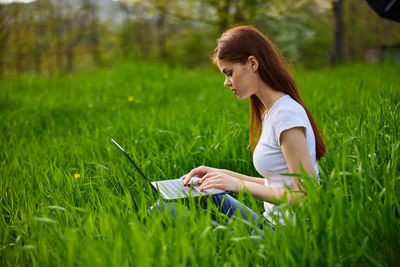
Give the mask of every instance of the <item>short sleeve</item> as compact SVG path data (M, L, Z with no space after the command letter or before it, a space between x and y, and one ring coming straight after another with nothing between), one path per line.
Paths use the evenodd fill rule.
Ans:
M274 131L275 139L276 143L280 146L280 136L283 131L293 128L298 127L302 127L306 129L306 123L303 118L302 114L302 110L282 109L276 114L276 117L274 123Z

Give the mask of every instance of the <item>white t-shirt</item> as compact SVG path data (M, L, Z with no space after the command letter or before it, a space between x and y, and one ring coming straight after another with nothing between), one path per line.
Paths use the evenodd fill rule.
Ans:
M305 128L306 141L314 167L315 171L318 177L318 167L316 157L315 139L313 130L309 120L307 114L302 106L288 95L285 95L277 100L268 112L264 114L262 121L262 133L253 154L253 162L256 169L265 179L265 185L274 188L283 188L285 184L290 187L293 187L292 178L288 176L279 175L290 173L280 145L280 136L283 131L296 127L301 127ZM265 211L263 216L270 219L269 213L273 212L274 204L268 202L264 202Z

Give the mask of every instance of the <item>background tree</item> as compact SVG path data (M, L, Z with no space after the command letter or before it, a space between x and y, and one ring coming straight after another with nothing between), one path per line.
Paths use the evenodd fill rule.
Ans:
M34 8L30 9L29 16L31 23L27 25L29 25L30 40L31 40L29 47L31 52L29 53L32 57L33 67L36 73L40 73L51 68L48 63L43 66L43 62L48 62L48 58L50 57L50 43L51 41L50 28L48 27L50 18L50 10L53 8L51 2L48 0L40 0L35 3Z
M9 14L8 7L5 5L0 3L0 76L2 76L5 74L6 58L6 50L8 41L10 34L10 22L11 18Z
M23 67L23 63L25 48L24 43L25 41L24 36L25 30L25 25L23 21L23 16L21 13L23 12L22 8L23 4L16 3L11 5L9 11L11 16L10 35L10 40L9 47L11 48L12 64L14 71L18 74L22 73Z
M100 53L100 42L99 33L100 27L99 23L97 6L95 5L93 1L89 0L82 0L82 8L81 10L83 14L82 17L85 17L85 20L81 20L81 22L84 22L85 33L83 34L86 36L89 50L92 57L93 62L97 65L101 65L102 61Z
M261 0L152 0L145 1L128 0L38 0L28 4L0 4L0 75L30 71L41 73L50 73L55 71L68 72L96 65L111 63L116 60L148 60L167 63L172 65L181 64L188 66L209 65L209 54L215 46L215 40L223 31L232 26L242 24L250 24L256 26L270 38L287 58L298 66L317 68L330 64L344 62L363 61L366 48L370 46L392 46L400 43L400 24L381 19L364 1L354 0L287 0L283 1ZM120 7L113 18L105 18L104 13L109 11L108 6Z
M333 51L331 60L331 64L336 64L341 63L343 62L344 46L344 33L345 29L343 15L343 4L342 0L333 0L332 5L333 3L334 24L333 22L334 28L334 38Z
M365 60L365 49L371 46L377 47L382 46L394 46L400 44L400 23L384 19L378 16L369 6L366 1L348 0L345 1L343 6L344 10L344 21L346 29L345 36L344 36L346 45L344 55L345 59L350 62L355 61L361 61Z

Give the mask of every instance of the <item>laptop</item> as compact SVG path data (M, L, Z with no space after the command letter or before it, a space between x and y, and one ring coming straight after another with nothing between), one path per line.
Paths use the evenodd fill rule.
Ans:
M168 180L156 181L151 182L132 159L126 151L115 141L112 138L111 140L125 155L134 166L143 178L149 183L151 187L156 193L161 195L164 200L169 200L185 198L192 197L196 197L208 195L212 195L225 193L225 191L218 189L214 188L201 191L199 190L200 184L198 184L200 178L196 177L192 177L191 182L193 183L189 186L184 186L182 178Z

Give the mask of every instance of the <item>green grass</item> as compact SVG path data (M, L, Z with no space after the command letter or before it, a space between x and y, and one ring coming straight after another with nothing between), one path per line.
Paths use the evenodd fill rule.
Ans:
M0 180L0 264L7 266L25 265L48 266L60 265L101 266L155 265L186 266L300 265L307 266L359 265L390 266L399 265L400 237L400 163L399 134L400 65L355 65L295 74L305 103L313 113L328 142L328 153L320 163L321 185L314 189L310 188L308 196L297 206L282 205L290 214L287 225L278 227L274 233L265 230L262 238L251 236L249 226L238 218L217 226L211 224L210 213L200 209L195 199L189 202L189 210L181 210L176 217L158 212L148 215L147 210L157 199L125 158L109 141L113 138L126 148L152 180L176 178L199 165L208 165L257 176L248 144L249 101L240 101L222 86L224 78L216 72L199 70L171 69L164 66L122 63L109 70L98 70L70 76L55 76L46 78L27 76L0 80ZM249 197L236 196L257 212L262 213L262 203ZM128 102L128 96L134 96L134 102ZM81 178L73 178L77 172Z

